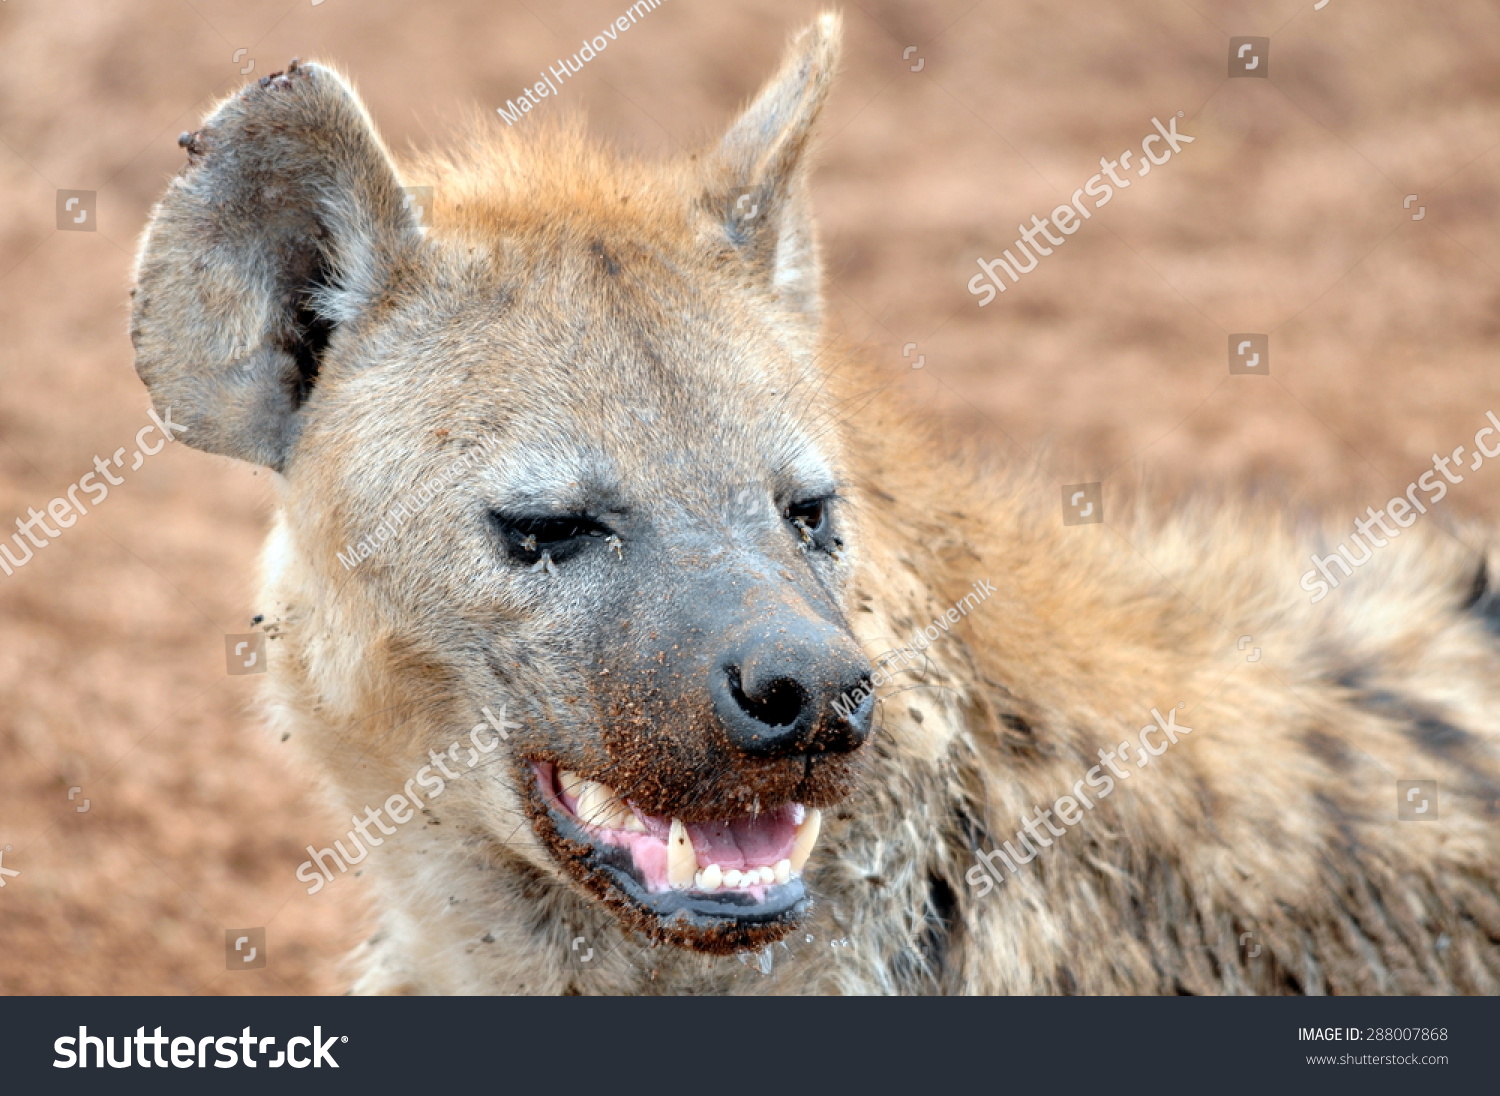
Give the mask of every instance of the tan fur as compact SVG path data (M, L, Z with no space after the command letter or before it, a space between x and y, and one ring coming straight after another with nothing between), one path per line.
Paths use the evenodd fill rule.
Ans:
M372 854L365 877L381 910L381 931L358 953L358 993L1493 993L1500 989L1500 757L1500 641L1471 595L1484 558L1426 522L1407 532L1317 606L1296 584L1317 534L1245 505L1064 527L1055 485L975 470L884 400L879 377L822 330L803 150L836 63L838 22L827 16L794 43L785 67L724 141L689 163L638 164L588 143L577 128L476 132L458 152L409 164L405 180L437 187L431 227L420 233L400 208L395 174L353 95L330 69L303 65L216 108L143 242L135 322L140 371L156 402L193 426L190 443L278 468L282 503L265 561L274 730L292 734L345 813L384 803L423 763L504 702L523 729ZM609 737L635 701L574 659L622 621L598 615L566 574L498 575L474 507L527 476L566 496L572 476L605 467L622 494L694 531L671 552L652 601L722 565L713 507L736 486L815 472L827 467L840 483L844 559L813 565L871 660L901 646L985 579L997 590L926 650L927 665L882 687L875 733L844 780L828 782L825 831L809 869L812 915L749 961L658 943L569 875L539 834L509 756L561 750L586 771L631 753ZM1135 736L1155 708L1192 729L1002 885L975 873L976 854L1014 837L1022 814L1066 796L1109 746ZM352 570L338 560L408 491L497 440L499 446ZM1443 790L1438 823L1396 821L1396 780L1434 778ZM316 377L298 381L297 346L308 310L338 319ZM812 595L793 539L776 548L789 600ZM733 224L736 195L751 191L771 214L750 227ZM701 714L684 706L670 748L691 750ZM297 288L321 253L337 276L311 292ZM1264 654L1252 664L1236 643L1245 634Z

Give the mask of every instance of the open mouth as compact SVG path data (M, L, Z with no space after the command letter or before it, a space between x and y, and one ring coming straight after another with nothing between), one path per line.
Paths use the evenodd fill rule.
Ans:
M801 875L821 830L821 812L792 802L755 813L705 821L690 821L647 813L606 785L545 762L531 762L534 775L555 852L592 893L628 915L627 919L651 936L704 951L721 952L762 945L783 937L808 909L810 902Z

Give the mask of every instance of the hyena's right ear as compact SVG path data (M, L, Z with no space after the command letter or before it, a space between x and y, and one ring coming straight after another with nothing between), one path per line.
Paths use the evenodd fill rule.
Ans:
M286 72L262 79L217 106L199 131L181 138L190 159L155 210L139 251L131 330L138 372L158 409L186 427L182 440L198 448L281 469L299 429L298 410L317 381L321 355L341 325L355 323L416 254L422 237L390 159L353 90L327 66L292 63Z

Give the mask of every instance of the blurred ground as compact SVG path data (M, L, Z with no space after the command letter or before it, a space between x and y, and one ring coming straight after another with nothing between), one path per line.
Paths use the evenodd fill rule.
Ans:
M1500 170L1500 12L1479 0L1433 5L1372 1L1293 2L870 1L847 4L846 72L826 117L817 201L823 219L835 317L911 395L1012 460L1040 460L1058 484L1103 479L1107 489L1253 486L1355 515L1399 490L1499 409ZM254 677L225 676L222 635L245 630L253 607L253 564L270 505L265 474L173 445L124 478L105 502L0 585L0 858L0 894L0 991L8 993L269 993L342 991L338 961L367 928L359 881L346 877L312 898L293 877L304 846L336 831L309 779L290 768L253 716ZM152 202L184 158L175 141L216 97L299 56L343 64L394 148L437 141L467 103L494 109L630 6L623 0L324 0L6 0L0 21L0 522L45 505L148 422L125 331L131 250ZM594 130L647 153L669 154L707 139L770 71L788 34L819 7L791 0L666 0L539 110L588 109ZM1044 216L1114 158L1176 113L1194 143L1113 200L1019 283L982 310L964 288L979 256L997 256L1034 212ZM224 930L266 926L270 961L263 971L225 972ZM1500 515L1500 471L1471 476L1445 503L1452 515ZM1225 79L1230 36L1270 36L1269 79ZM1270 334L1270 377L1228 376L1229 333ZM97 232L56 230L57 190L97 191Z

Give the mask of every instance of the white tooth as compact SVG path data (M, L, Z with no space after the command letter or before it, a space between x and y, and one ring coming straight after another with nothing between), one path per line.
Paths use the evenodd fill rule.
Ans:
M598 807L597 785L594 781L583 780L576 785L573 793L576 799L575 813L586 822L590 822Z
M726 887L733 888L739 887L743 878L742 872L736 869L732 869L724 873L723 882Z
M694 883L697 866L696 855L689 833L680 819L673 818L667 842L667 858L668 880L671 886L680 889L690 886Z
M790 881L791 869L791 862L787 859L783 859L776 864L774 868L774 879L777 884L785 884Z
M763 866L759 868L759 882L762 884L771 884L775 879L775 872L773 868L769 866Z
M590 782L578 774L570 771L560 771L559 776L559 783L564 793L576 800L583 787Z
M590 781L584 781L578 796L577 815L587 823L600 829L627 829L626 817L633 817L608 786Z
M604 785L591 781L584 780L577 793L577 815L589 825L600 826L603 818L608 814L612 796Z
M648 832L644 823L629 808L622 805L622 812L623 816L619 821L619 828L629 832L644 833Z
M618 831L626 828L627 819L631 817L630 812L617 800L612 800L605 807L599 825L605 829Z
M712 864L700 872L698 878L698 884L700 889L707 892L716 891L723 883L724 877L721 867L716 864Z
M790 856L790 869L795 872L801 872L806 864L819 835L821 824L821 810L812 809L807 812L806 819L798 826L794 846Z

